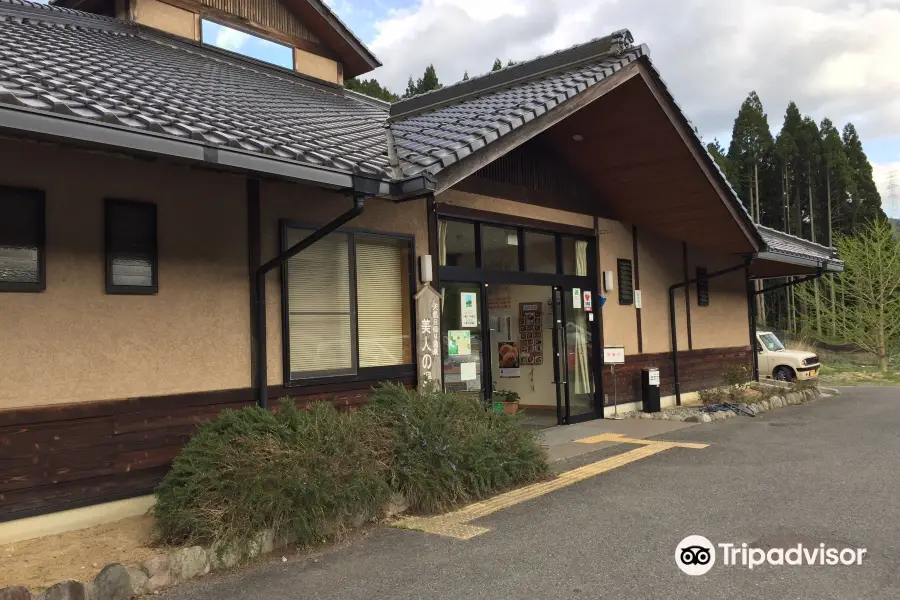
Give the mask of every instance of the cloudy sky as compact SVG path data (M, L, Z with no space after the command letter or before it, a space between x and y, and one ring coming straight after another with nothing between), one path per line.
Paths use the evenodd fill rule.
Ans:
M900 186L900 0L336 0L327 0L332 8L386 65L373 73L382 83L401 93L410 74L418 78L429 62L434 64L442 83L459 80L465 70L472 74L488 71L494 58L522 60L594 38L624 27L630 29L638 43L647 43L654 61L679 103L707 141L717 137L727 142L736 111L750 90L759 92L774 130L780 128L787 102L795 100L803 113L818 120L827 116L840 125L851 120L859 129L885 199L889 172L897 168ZM900 217L900 205L887 207L892 214Z

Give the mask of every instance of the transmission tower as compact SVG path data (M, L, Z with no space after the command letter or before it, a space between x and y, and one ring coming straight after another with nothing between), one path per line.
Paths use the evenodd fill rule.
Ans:
M900 211L900 183L898 183L898 170L894 170L888 173L887 194L886 205L889 210L894 211Z

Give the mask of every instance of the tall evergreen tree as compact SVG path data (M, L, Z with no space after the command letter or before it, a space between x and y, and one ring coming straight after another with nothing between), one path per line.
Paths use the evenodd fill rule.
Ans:
M732 172L733 168L726 154L724 149L718 139L714 139L713 142L707 144L707 150L714 160L719 168L731 184L733 180Z
M464 74L462 78L462 81L467 81L469 80L469 76L467 71L468 70L464 71Z
M851 219L853 229L868 224L877 219L887 218L881 206L881 198L873 177L872 167L862 147L862 143L853 124L849 122L844 128L842 138L845 153L848 159L853 179L856 197L852 201L852 212Z
M503 64L499 58L496 58L494 62L491 70L492 72L501 70L503 68Z
M381 85L375 78L362 80L356 78L352 78L343 82L346 88L372 97L381 99L388 102L396 102L400 100L400 97Z
M403 98L408 98L417 95L417 87L414 81L412 76L410 76L408 82L406 90L404 94L403 93Z
M425 70L422 78L418 80L416 87L416 92L420 94L439 89L444 86L440 83L436 74L436 71L432 63Z
M780 213L778 205L773 206L773 193L777 186L777 177L772 166L774 142L762 104L755 91L750 93L742 105L735 120L727 157L732 169L732 185L755 221L768 225L776 225Z
M849 161L844 151L843 141L839 132L830 119L824 118L820 125L825 192L826 209L825 216L827 227L823 228L826 236L821 240L829 246L833 245L835 234L849 234L852 228L850 208L851 198L855 197L854 183Z

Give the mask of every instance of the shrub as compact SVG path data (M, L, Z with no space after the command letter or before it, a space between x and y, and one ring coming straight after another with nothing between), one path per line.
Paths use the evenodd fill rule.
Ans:
M389 483L393 490L403 493L413 510L428 512L439 511L459 503L484 497L508 487L540 479L549 472L545 451L537 442L536 433L522 427L515 416L496 414L478 402L459 394L446 393L433 388L422 393L408 390L399 385L382 384L362 412L375 426L391 433L394 454L389 473Z
M727 396L724 389L719 387L715 387L701 390L698 393L699 398L703 404L708 406L710 405L719 404L727 400Z
M240 547L264 530L271 529L282 535L293 535L299 543L304 544L339 535L350 521L376 516L385 504L390 492L386 482L387 461L391 455L387 437L380 430L371 428L360 414L339 412L328 403L315 403L307 410L299 410L286 400L275 414L256 407L224 411L218 419L202 424L174 462L172 468L156 490L157 502L153 509L159 540L170 544L222 544Z

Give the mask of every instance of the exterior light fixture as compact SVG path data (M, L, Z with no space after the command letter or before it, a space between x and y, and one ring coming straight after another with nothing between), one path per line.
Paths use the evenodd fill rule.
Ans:
M574 134L572 137L572 139L576 142L581 142L584 140L584 136L581 134Z

